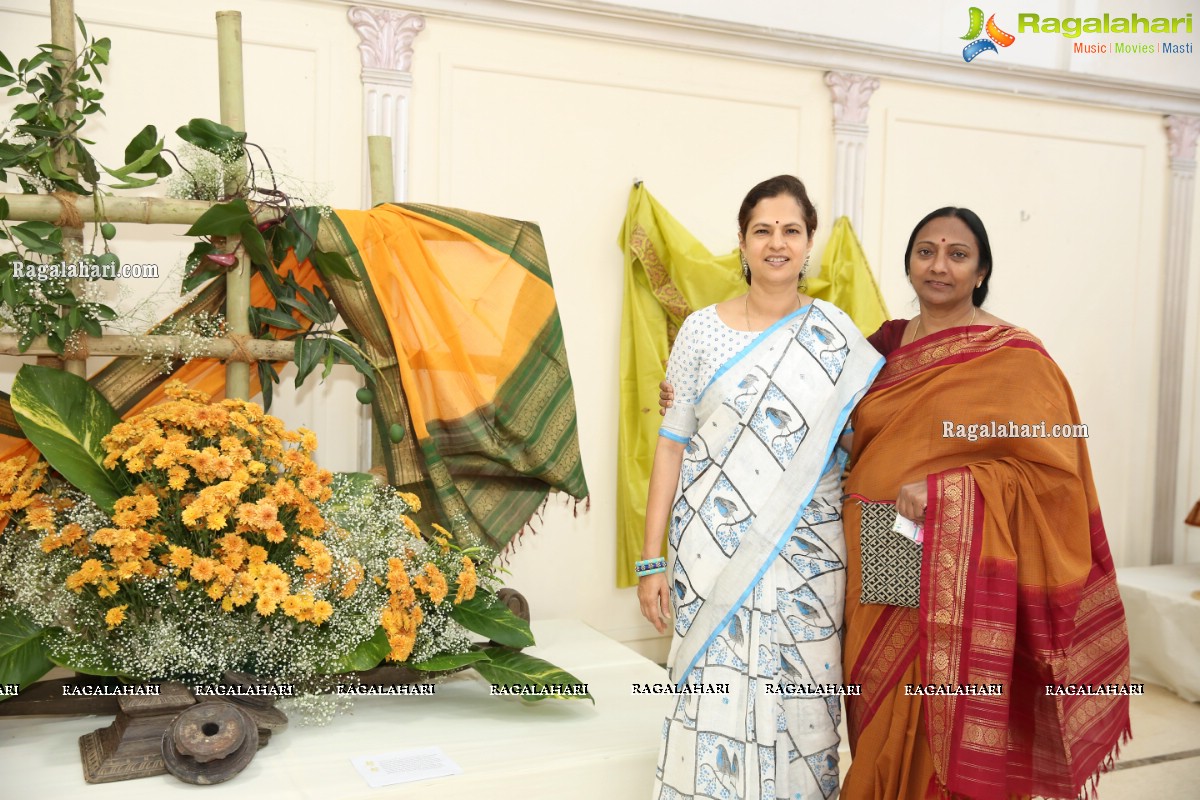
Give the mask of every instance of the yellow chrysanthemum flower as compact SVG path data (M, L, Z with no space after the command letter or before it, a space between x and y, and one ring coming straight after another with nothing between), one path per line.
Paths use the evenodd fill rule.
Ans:
M127 604L123 604L109 609L106 613L105 618L105 622L109 631L118 626L125 620L126 616Z

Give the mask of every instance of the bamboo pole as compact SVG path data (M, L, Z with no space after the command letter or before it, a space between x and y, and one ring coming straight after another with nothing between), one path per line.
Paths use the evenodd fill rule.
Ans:
M149 224L172 223L190 225L216 203L210 201L143 197L108 197L104 199L102 218L90 198L84 198L72 197L63 200L72 204L83 222L105 221ZM9 204L8 220L35 221L56 222L64 213L63 203L55 196L14 194L0 194ZM251 211L255 210L255 204L250 204Z
M227 338L200 339L171 335L106 335L102 337L83 337L89 355L104 356L152 356L176 358L192 357L226 359L238 352L238 344ZM294 353L294 344L289 341L249 339L240 342L242 350L253 359L261 361L292 361ZM20 334L0 334L0 354L22 355L18 346ZM34 339L23 355L41 355L53 353L44 335Z
M387 136L374 135L368 137L368 149L371 203L372 207L380 204L393 202L395 198L394 183L394 174L391 144L391 138Z
M216 13L221 122L237 131L245 131L244 86L242 52L241 13L236 11L221 11ZM226 325L228 333L239 336L249 336L250 283L251 271L250 259L243 249L236 266L226 276ZM249 363L231 361L226 363L226 397L249 400ZM227 175L225 189L227 196L237 193L246 178L244 160L241 169L231 168ZM237 247L240 237L231 237L226 241L230 251Z
M73 0L51 0L51 42L62 50L54 54L67 64L71 64L77 56L75 37L75 17ZM60 225L64 261L76 261L83 251L82 227L71 224ZM54 168L73 177L77 174L71 164L71 157L64 144L60 144L53 153ZM60 119L67 120L77 109L77 98L68 92L55 106L55 113ZM86 377L86 358L68 357L61 360L62 368L74 375ZM68 286L77 297L83 296L84 281L80 279L71 279ZM59 365L59 358L44 357L39 359L40 363ZM80 352L68 342L68 352ZM68 80L70 74L68 69L64 75L64 81ZM60 309L60 314L67 313L65 309Z

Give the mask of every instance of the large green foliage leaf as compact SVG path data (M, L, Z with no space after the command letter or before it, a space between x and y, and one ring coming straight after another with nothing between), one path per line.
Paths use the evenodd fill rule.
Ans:
M0 615L0 684L19 684L22 689L43 676L54 666L47 654L43 641L45 631L22 613L11 609ZM7 696L0 694L0 702Z
M496 643L516 648L530 646L535 643L528 622L515 615L508 607L491 596L479 593L471 599L454 606L451 612L451 617L464 627L473 632L487 637Z
M410 662L406 665L412 669L429 672L452 670L475 664L481 661L485 661L489 658L487 654L478 650L472 650L464 653L447 653L433 657L421 662Z
M523 699L538 700L553 697L568 699L579 699L586 698L596 702L590 693L578 694L555 691L555 687L577 687L583 685L576 677L549 662L521 652L502 647L483 649L488 659L471 664L486 680L495 685L518 685L532 687L529 695L522 695Z
M358 645L355 649L326 665L323 671L331 674L369 670L374 668L382 662L391 649L384 629L380 626L376 630L373 636Z
M18 423L26 436L52 467L77 488L90 496L102 508L111 514L116 500L130 490L129 482L123 472L106 470L102 463L105 456L100 440L122 419L105 398L82 378L57 369L26 364L18 372L12 387L11 404Z
M56 665L81 674L126 678L124 674L115 668L108 659L100 658L93 660L81 659L77 654L71 658L50 649L48 653L50 659Z

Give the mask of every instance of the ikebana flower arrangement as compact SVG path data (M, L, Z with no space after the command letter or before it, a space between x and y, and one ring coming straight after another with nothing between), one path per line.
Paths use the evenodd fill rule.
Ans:
M313 693L330 687L333 675L373 668L385 660L426 671L472 666L493 682L547 686L579 683L554 666L518 651L534 642L527 624L494 598L496 577L486 552L456 547L437 524L427 539L409 516L420 508L417 497L376 485L369 475L333 475L312 461L317 438L304 428L293 432L253 403L237 400L215 402L177 383L167 388L168 400L123 420L85 380L56 370L25 365L14 382L12 404L19 423L39 453L0 461L0 514L8 515L0 537L0 635L15 643L0 661L0 683L29 684L56 663L86 674L116 675L128 681L174 680L214 684L230 669ZM472 632L492 639L490 647L472 641Z

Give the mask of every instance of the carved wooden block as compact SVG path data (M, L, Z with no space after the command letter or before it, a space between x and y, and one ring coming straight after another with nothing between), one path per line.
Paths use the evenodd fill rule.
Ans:
M195 700L189 688L177 683L159 684L159 695L118 696L120 709L113 724L80 737L79 744L85 780L90 783L110 782L165 774L166 770L161 751L163 734L179 713L194 704Z

